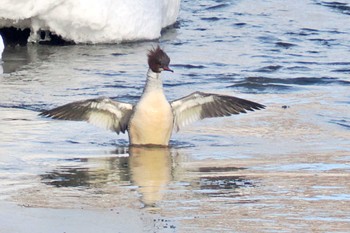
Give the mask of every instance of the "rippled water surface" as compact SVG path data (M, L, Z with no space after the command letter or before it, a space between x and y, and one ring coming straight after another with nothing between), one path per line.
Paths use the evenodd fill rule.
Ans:
M82 45L58 47L31 45L24 47L7 47L3 55L3 74L0 78L0 232L303 232L347 232L350 228L350 26L350 4L345 1L219 1L183 1L178 23L172 28L165 30L159 42L171 58L171 65L175 72L164 74L164 85L168 99L179 98L196 90L228 94L256 101L267 106L266 110L230 117L206 120L192 125L181 132L173 135L170 148L128 148L127 136L105 131L83 122L57 121L39 117L40 111L73 101L101 96L107 96L123 101L136 102L141 94L147 69L146 53L158 41L113 45Z

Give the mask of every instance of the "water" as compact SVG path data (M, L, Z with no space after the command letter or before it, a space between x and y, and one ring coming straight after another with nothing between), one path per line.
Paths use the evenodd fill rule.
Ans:
M178 25L163 32L160 42L171 58L171 66L176 72L164 74L166 94L169 99L177 99L196 90L228 94L256 101L267 106L266 110L225 118L211 119L196 123L172 137L170 149L129 149L126 135L117 135L82 122L58 121L37 117L39 111L77 100L107 96L123 101L136 102L142 91L145 79L147 50L156 45L156 41L114 45L76 46L54 47L34 45L6 49L3 55L4 74L0 77L0 178L1 232L19 232L48 231L55 228L59 232L103 232L151 231L156 232L347 232L350 227L350 110L350 63L348 57L350 46L349 6L346 2L314 1L205 1L183 1Z

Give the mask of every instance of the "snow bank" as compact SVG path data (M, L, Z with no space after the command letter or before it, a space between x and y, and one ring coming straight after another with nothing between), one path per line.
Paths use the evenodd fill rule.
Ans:
M77 43L118 43L124 41L146 40L159 38L161 29L175 23L179 12L180 0L2 0L0 6L0 28L13 26L19 28L30 28L31 32L30 41L37 41L39 38L37 32L40 30L48 30L53 33L59 35L66 40L72 40Z

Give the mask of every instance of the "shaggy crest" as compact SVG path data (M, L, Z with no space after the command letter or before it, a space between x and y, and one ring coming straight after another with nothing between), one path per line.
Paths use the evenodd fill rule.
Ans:
M150 50L148 54L147 53L148 59L148 63L149 67L153 72L158 73L159 73L164 70L173 72L169 67L170 59L166 53L158 46L157 47Z

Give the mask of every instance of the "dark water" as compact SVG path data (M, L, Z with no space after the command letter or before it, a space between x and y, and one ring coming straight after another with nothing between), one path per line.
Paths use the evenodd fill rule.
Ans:
M136 102L141 94L147 69L146 52L158 41L110 45L84 45L57 47L34 45L6 49L3 55L4 74L0 77L0 191L1 205L0 232L23 232L46 231L56 225L57 232L119 232L138 231L169 232L346 232L350 227L350 94L350 44L349 3L345 1L183 1L181 13L177 24L164 32L159 41L170 57L174 74L164 74L164 85L168 99L179 98L196 90L234 95L268 105L266 110L248 114L199 122L174 135L169 149L128 149L127 135L119 135L96 128L83 122L67 122L50 120L36 116L39 111L76 100L107 96L123 101ZM92 222L97 219L102 223L96 227ZM12 220L4 217L8 214L15 216ZM71 216L71 221L64 220L64 215ZM122 229L118 223L126 223Z

